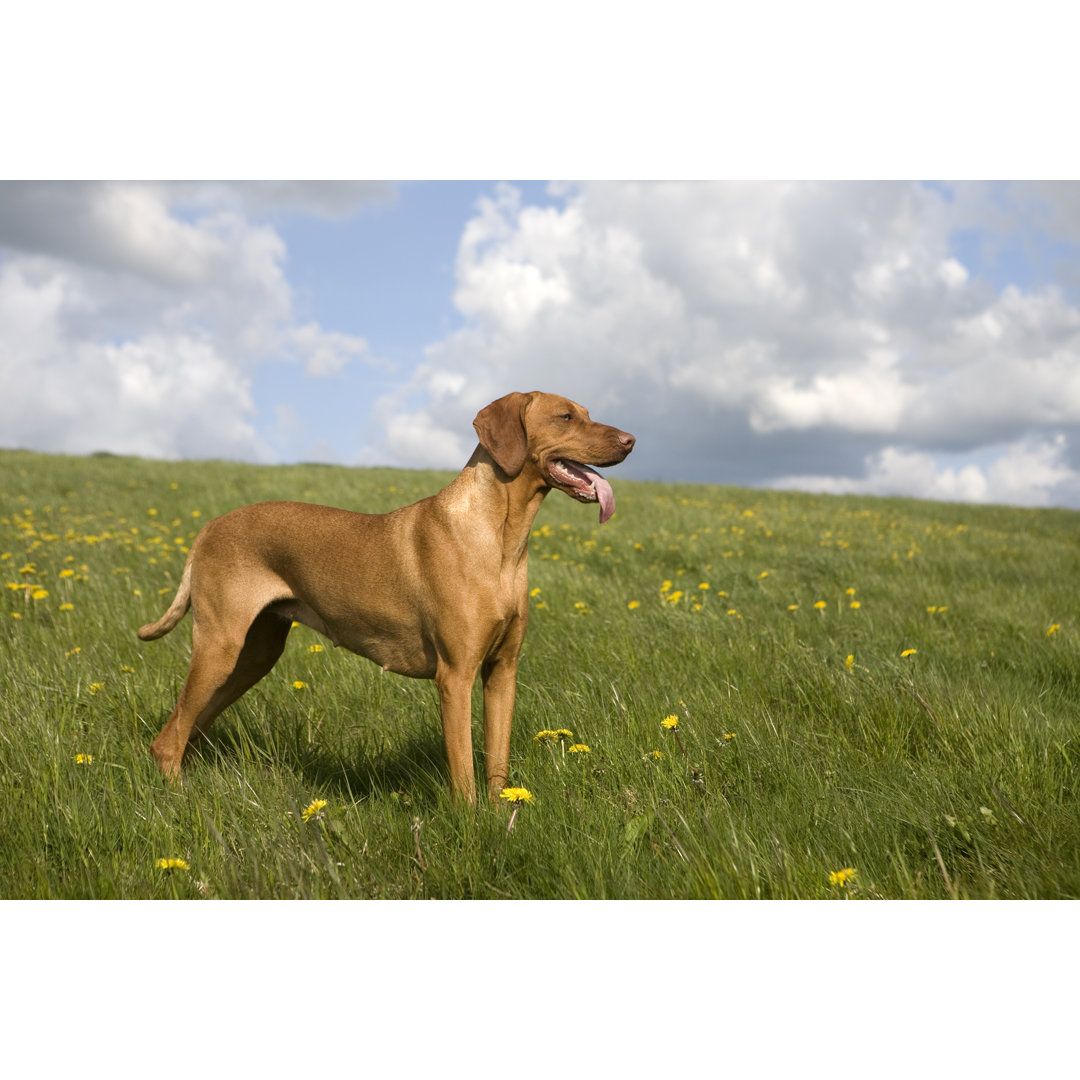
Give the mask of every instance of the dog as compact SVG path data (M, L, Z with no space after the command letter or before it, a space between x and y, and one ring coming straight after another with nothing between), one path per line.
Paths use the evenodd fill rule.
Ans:
M531 525L546 494L556 488L584 503L599 502L601 524L615 512L611 486L594 468L619 464L633 450L634 435L591 420L586 409L563 396L514 392L481 409L473 423L480 441L461 473L439 493L387 514L366 514L299 502L266 502L242 507L207 523L192 544L174 600L160 619L137 630L144 642L166 635L192 608L193 624L190 667L176 706L150 748L160 769L170 779L179 779L184 752L223 710L269 672L283 651L292 622L303 623L343 647L401 675L436 681L452 792L457 800L476 804L471 727L471 693L478 671L483 681L485 773L489 798L496 800L507 782L518 659L528 619L527 559Z

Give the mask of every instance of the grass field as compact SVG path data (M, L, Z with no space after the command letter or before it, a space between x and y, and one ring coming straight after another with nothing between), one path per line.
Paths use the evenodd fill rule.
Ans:
M161 641L140 643L134 629L162 613L174 593L187 548L202 523L240 504L279 497L382 512L435 491L451 474L314 466L266 467L0 452L0 473L0 888L3 898L1077 898L1080 888L1080 514L618 481L616 518L598 527L595 511L553 492L535 522L530 561L532 612L520 669L510 782L531 792L532 802L466 811L450 801L433 684L393 677L298 626L276 669L217 722L178 790L160 781L148 747L173 706L185 673L191 619Z

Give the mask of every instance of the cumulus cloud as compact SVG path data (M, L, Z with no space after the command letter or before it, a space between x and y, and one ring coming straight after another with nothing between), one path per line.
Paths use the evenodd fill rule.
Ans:
M256 367L267 360L295 361L308 375L331 376L353 361L374 362L365 340L295 320L291 287L284 273L285 245L274 227L246 216L256 203L336 215L366 199L387 197L384 189L330 185L206 185L130 183L8 183L0 185L0 444L80 453L100 449L154 456L272 458L272 452L256 430L251 385Z
M933 187L907 183L591 183L554 189L555 205L529 205L508 185L481 201L463 232L457 259L455 299L465 326L431 346L410 384L384 401L386 448L393 448L403 429L436 432L431 441L408 439L410 464L459 465L459 434L485 402L509 389L547 388L566 393L639 437L638 448L621 472L631 475L913 494L947 498L1041 503L1075 499L1080 395L1080 313L1059 284L997 287L960 258L951 241L956 230L1030 228L1075 213L1075 190L1057 189L1049 201L1039 188Z

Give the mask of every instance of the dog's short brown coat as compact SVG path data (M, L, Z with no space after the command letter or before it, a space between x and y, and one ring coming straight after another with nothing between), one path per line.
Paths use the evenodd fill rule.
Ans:
M175 708L151 748L164 774L178 777L185 748L230 704L270 671L283 651L292 620L311 626L337 644L402 675L436 680L452 788L462 799L475 802L471 731L471 693L478 671L483 679L485 769L489 796L495 798L507 782L518 657L528 618L527 554L531 526L545 494L555 486L583 501L601 501L601 520L611 514L610 487L587 466L617 464L634 448L633 435L592 421L584 408L563 397L535 392L510 394L485 407L473 421L480 442L463 471L439 493L388 514L365 514L296 502L269 502L243 507L207 523L192 545L175 598L163 617L137 631L144 641L165 635L192 608L193 624L190 669Z

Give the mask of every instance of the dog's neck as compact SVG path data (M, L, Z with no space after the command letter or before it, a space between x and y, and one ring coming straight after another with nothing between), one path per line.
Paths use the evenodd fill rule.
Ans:
M527 460L521 473L516 477L510 477L500 468L486 449L479 444L461 473L435 497L459 508L475 503L498 507L498 517L505 522L502 539L504 561L520 562L527 554L530 534L535 517L550 487L545 483L533 462Z

